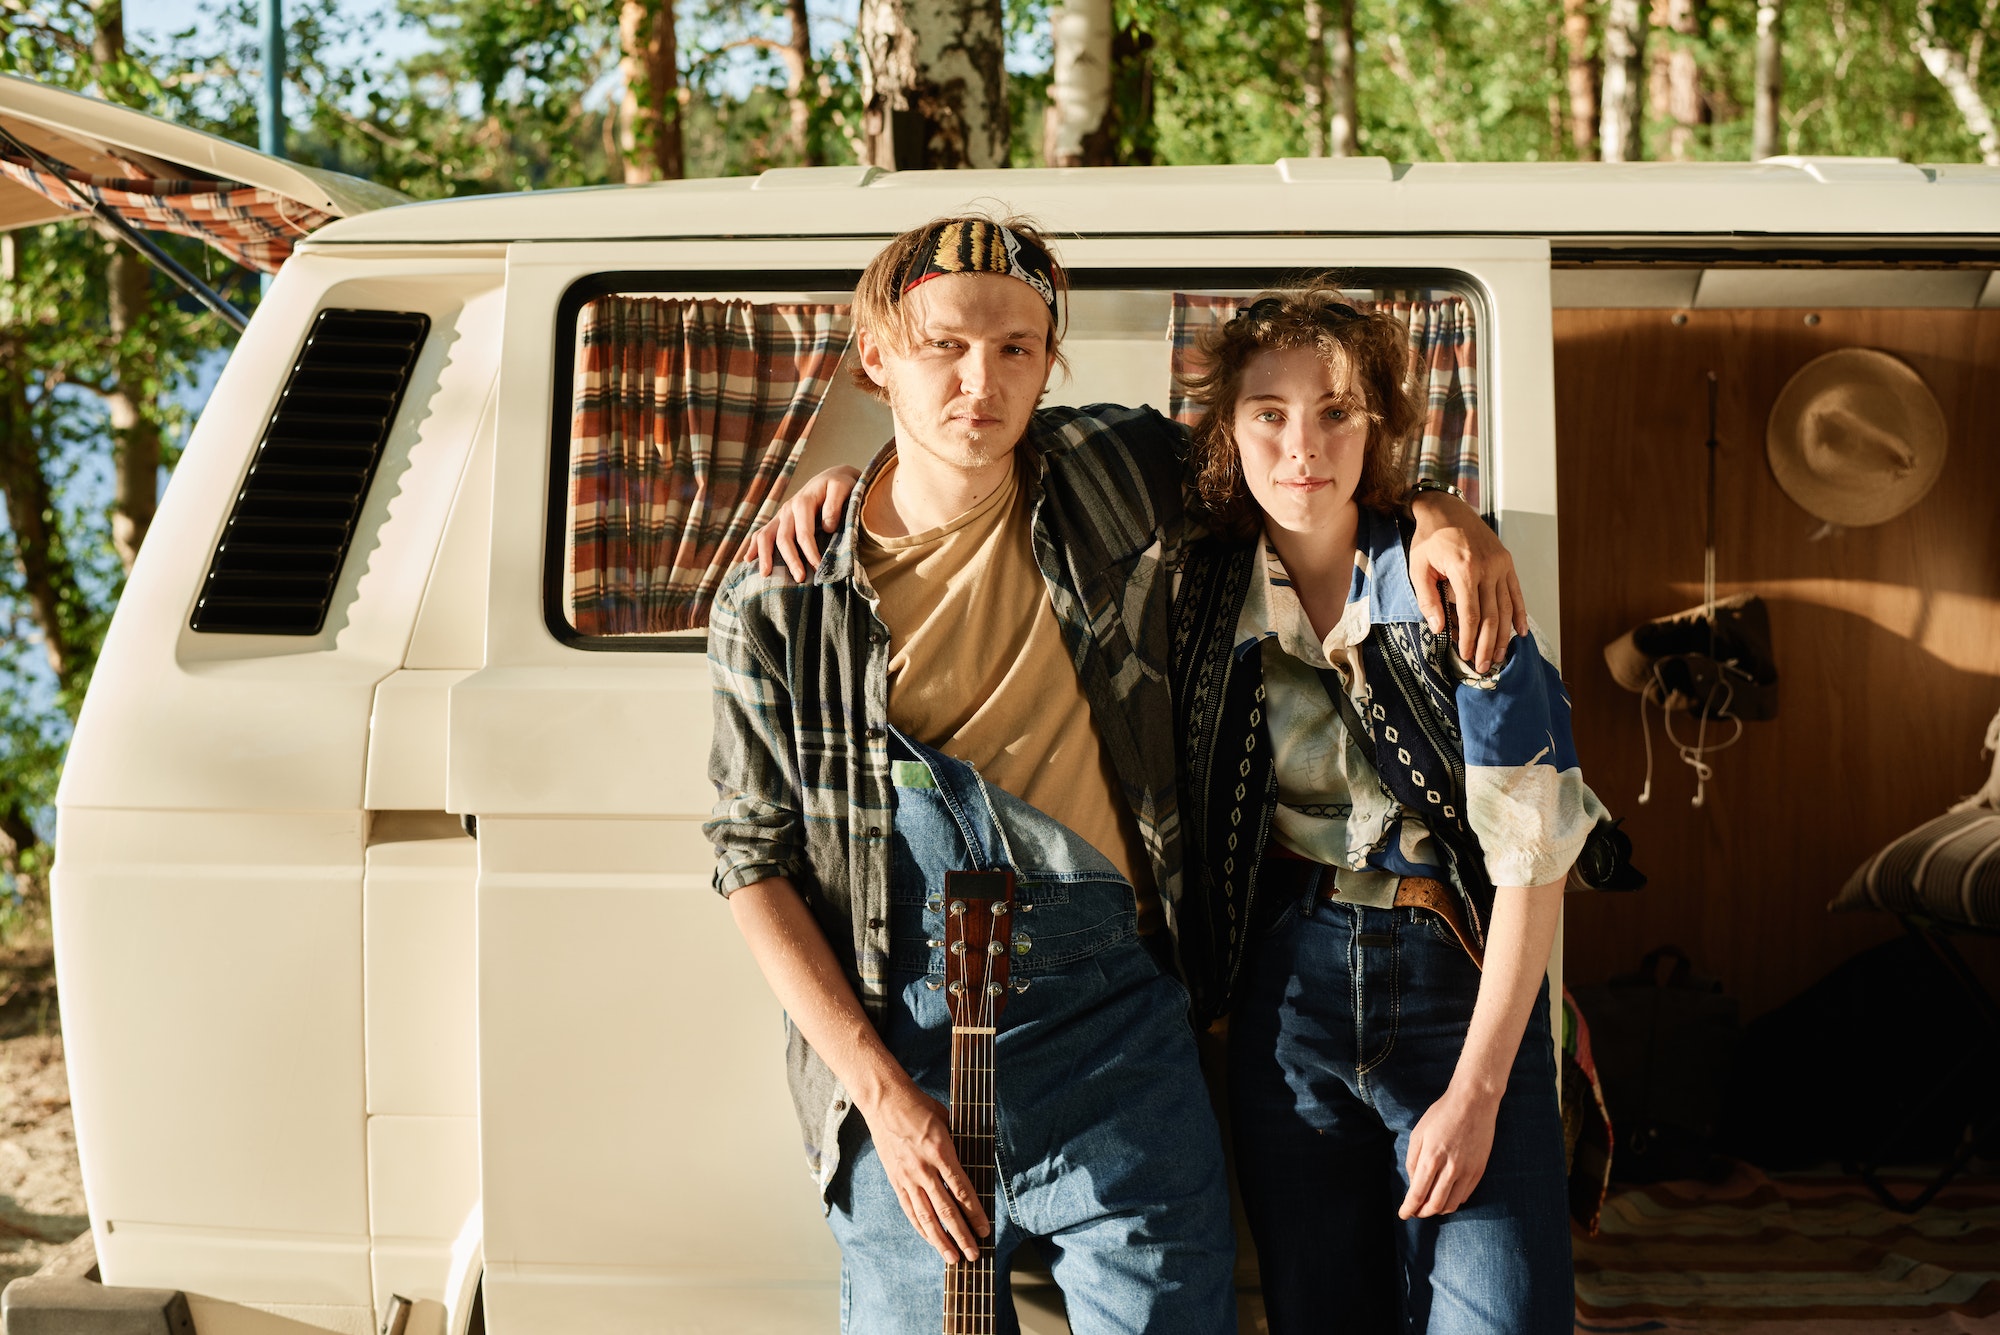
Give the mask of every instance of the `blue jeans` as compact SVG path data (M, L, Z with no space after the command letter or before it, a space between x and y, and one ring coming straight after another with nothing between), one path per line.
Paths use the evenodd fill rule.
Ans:
M945 870L1011 867L1017 876L1012 979L994 1046L998 1198L994 1212L999 1333L1016 1330L1005 1274L1013 1251L1028 1237L1040 1239L1078 1335L1141 1332L1211 1335L1234 1331L1233 1242L1220 1138L1200 1073L1183 987L1161 971L1137 934L1133 890L1105 858L1064 826L982 780L968 765L896 737L892 746L897 788L891 895L892 1004L884 1035L888 1047L925 1092L943 1101L948 1095L950 1016L940 983L945 973L941 887ZM906 1219L859 1119L851 1118L828 1217L843 1254L842 1329L855 1335L935 1335L941 1324L944 1264Z
M1481 974L1441 920L1414 908L1380 909L1306 899L1290 904L1250 954L1243 993L1230 1025L1230 1099L1238 1181L1257 1248L1270 1332L1428 1332L1432 1335L1568 1335L1575 1320L1564 1159L1546 989L1534 1007L1497 1114L1493 1146L1484 1174L1469 1198L1452 1214L1400 1222L1396 1213L1408 1189L1406 1159L1411 1131L1448 1086L1468 1029Z

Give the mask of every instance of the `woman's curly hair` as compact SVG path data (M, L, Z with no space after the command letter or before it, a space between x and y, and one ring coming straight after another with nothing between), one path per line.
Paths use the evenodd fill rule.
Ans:
M1201 334L1196 348L1203 370L1182 380L1183 392L1204 411L1193 430L1191 460L1199 499L1218 529L1245 537L1258 531L1264 515L1244 483L1234 431L1234 414L1245 368L1257 353L1314 348L1353 400L1349 409L1369 421L1369 436L1356 501L1375 510L1394 510L1406 488L1405 442L1424 414L1406 382L1409 357L1406 328L1389 314L1363 312L1346 303L1337 284L1323 276L1300 289L1263 294L1233 318Z

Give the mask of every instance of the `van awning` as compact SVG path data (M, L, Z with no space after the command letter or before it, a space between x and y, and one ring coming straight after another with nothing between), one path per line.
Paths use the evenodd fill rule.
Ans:
M21 78L0 77L0 231L89 214L94 204L108 207L136 228L169 231L201 240L244 267L274 273L301 237L332 220L408 201L405 195L363 180L282 161L221 138L132 110Z

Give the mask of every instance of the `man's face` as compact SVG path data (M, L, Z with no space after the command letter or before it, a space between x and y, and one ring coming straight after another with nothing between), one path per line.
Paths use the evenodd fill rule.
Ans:
M937 276L908 291L902 299L909 324L909 345L901 349L865 330L861 332L860 362L871 379L886 390L895 420L900 451L919 451L956 470L976 470L1008 456L1024 434L1031 416L1046 387L1053 361L1048 310L1037 293L1021 281L1004 275L967 273Z

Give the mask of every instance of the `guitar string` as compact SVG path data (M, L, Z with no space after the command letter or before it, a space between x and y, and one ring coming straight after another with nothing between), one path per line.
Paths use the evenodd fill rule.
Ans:
M950 1074L953 1134L964 1167L997 1234L997 1161L991 1157L997 1131L995 1050L998 1000L992 992L995 955L985 951L975 1013L985 1033L952 1034L954 1051ZM993 1335L997 1313L994 1234L990 1233L975 1262L958 1261L947 1265L944 1313L947 1335ZM972 1085L964 1084L961 1055L972 1061ZM964 998L962 991L952 1008L962 1014ZM1011 942L1000 940L1002 950Z

